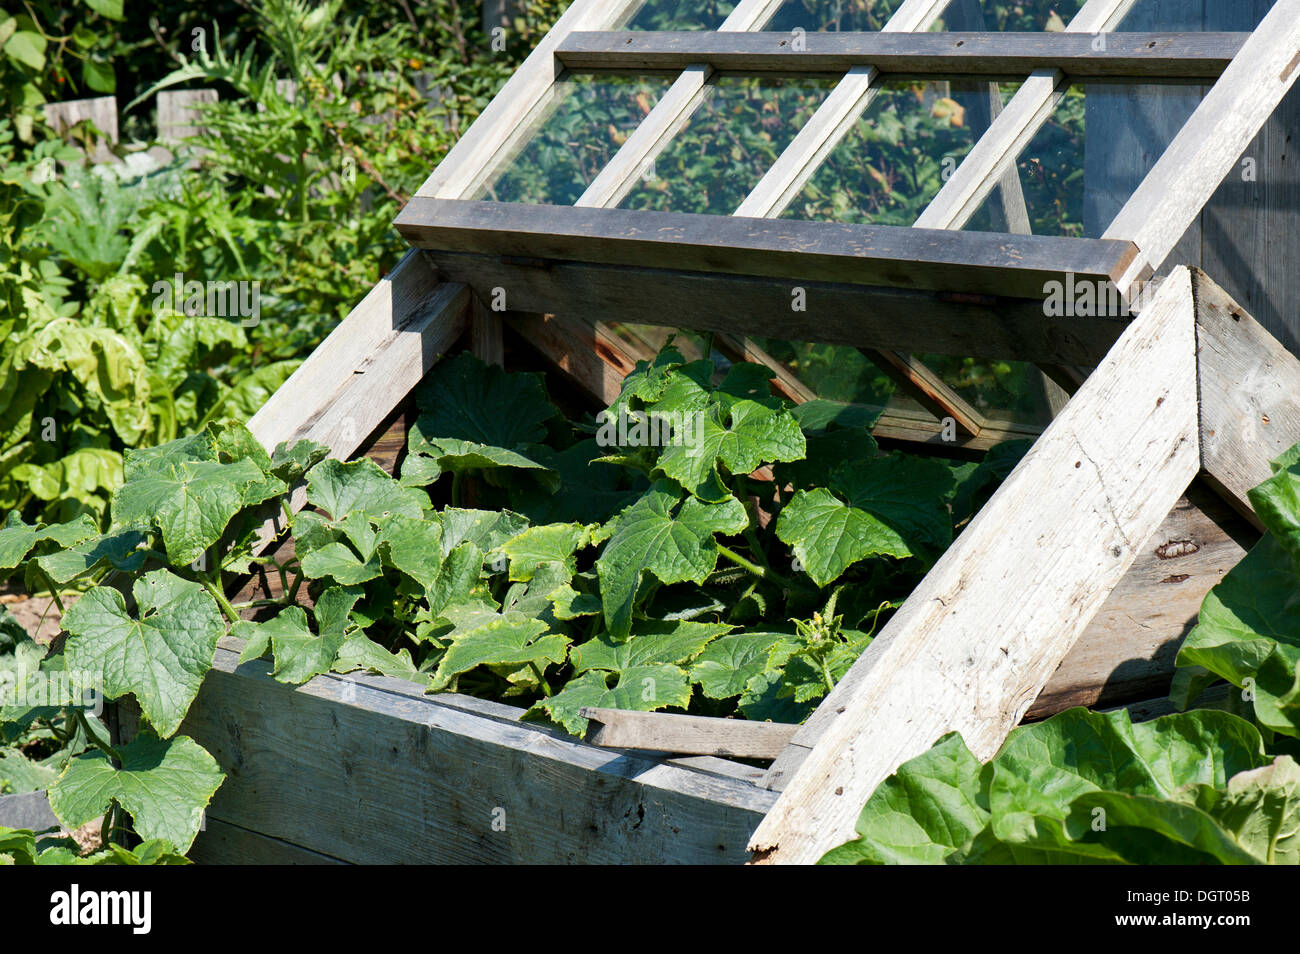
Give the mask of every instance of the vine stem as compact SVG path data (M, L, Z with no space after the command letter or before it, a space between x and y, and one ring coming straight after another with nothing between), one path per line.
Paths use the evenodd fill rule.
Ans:
M78 708L73 710L75 717L85 733L89 742L104 753L111 759L120 764L122 760L120 754L114 749L100 740L90 727L83 710Z
M231 623L239 622L241 618L236 610L228 600L220 587L209 579L203 579L203 585L213 597L221 608Z
M721 555L731 562L760 578L774 583L787 590L799 590L804 589L797 582L786 577L769 568L765 568L749 560L727 547L719 543L718 550Z

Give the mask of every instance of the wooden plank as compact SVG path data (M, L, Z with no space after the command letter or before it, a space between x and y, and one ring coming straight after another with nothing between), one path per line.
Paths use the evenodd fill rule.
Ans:
M1198 307L1198 373L1201 402L1201 448L1203 468L1216 487L1242 515L1260 526L1246 493L1273 475L1269 463L1300 441L1300 362L1202 271L1193 271Z
M596 746L631 750L741 758L775 759L790 741L799 726L779 723L602 708L584 707L579 714L590 721L585 741Z
M734 214L743 217L778 218L816 171L857 122L875 96L878 73L873 67L867 66L850 69L800 130ZM951 0L906 0L882 27L884 32L926 31L938 20Z
M489 309L478 296L473 296L470 323L471 352L487 364L504 366L503 323L502 314Z
M1045 318L1042 301L819 282L765 279L673 270L555 262L534 264L489 256L429 251L428 257L449 280L469 283L480 295L494 287L509 287L512 309L535 314L549 313L580 320L591 314L618 316L620 321L780 339L811 340L895 350L1048 362L1091 367L1099 363L1127 325L1127 318ZM792 291L803 288L807 312L792 313ZM572 361L578 363L591 360L579 352L575 338Z
M1278 0L1262 22L1104 233L1104 238L1126 238L1135 242L1143 253L1117 283L1122 291L1143 278L1144 269L1159 269L1277 107L1300 75L1300 0Z
M1025 719L1042 719L1072 706L1111 706L1168 692L1174 669L1174 661L1181 643L1196 621L1205 595L1242 559L1259 535L1210 489L1195 485L1141 548L1139 557L1105 602L1025 715Z
M469 198L489 180L531 133L554 89L554 82L563 70L554 57L555 48L567 33L576 30L605 30L622 27L636 12L645 0L576 0L560 18L418 190L417 196L445 198Z
M797 46L785 32L760 33L610 31L570 33L557 47L556 56L567 68L579 70L682 70L695 63L740 74L839 74L855 68L874 67L881 76L897 75L910 77L985 76L1013 82L1038 69L1061 70L1070 76L1139 79L1217 80L1249 37L1250 33L1115 33L1099 46L1091 35L1078 33L1016 32L818 32L806 34Z
M203 104L218 102L219 95L216 89L161 90L156 97L156 115L157 135L160 142L175 144L200 134L204 131L201 122Z
M672 765L658 759L603 751L552 729L500 719L443 703L441 697L385 691L365 680L325 675L295 689L272 680L265 661L237 666L237 652L224 646L182 728L211 752L228 775L207 813L209 819L351 863L723 863L743 860L745 840L774 797L746 781Z
M1124 242L1040 236L1019 236L798 220L759 220L710 215L414 198L393 223L407 242L424 249L506 256L526 262L570 261L638 267L681 269L790 279L795 285L816 281L914 288L1041 299L1048 281L1108 279L1126 272L1136 251ZM796 336L802 313L791 312L789 333ZM816 338L811 326L802 338Z
M101 97L45 104L44 109L46 123L58 133L63 133L80 122L87 122L103 135L88 156L92 163L105 163L115 159L110 146L119 142L117 99L112 95Z
M858 811L874 789L904 761L923 752L947 732L959 731L977 758L990 758L1036 697L1113 588L1137 558L1141 544L1156 530L1199 470L1197 395L1195 385L1195 309L1189 272L1180 268L1169 278L1064 411L937 564L818 710L796 739L803 743L817 735L815 745L751 840L758 861L808 864L852 836Z
M652 168L654 160L678 132L684 128L703 101L714 71L704 64L687 64L678 78L657 102L575 203L579 207L610 208L618 205L645 174ZM762 29L785 0L741 0L718 28L718 32L740 32Z
M903 352L885 351L867 348L862 350L868 359L895 382L905 393L938 419L950 416L968 435L979 435L986 424L985 418L973 407L943 381L942 377L914 356Z
M25 829L37 832L60 827L58 820L50 808L45 791L30 792L0 796L0 826L15 829Z
M187 855L196 865L345 865L343 861L296 845L211 818L205 818L203 827Z
M1058 69L1032 71L988 131L975 145L914 224L922 228L962 228L1014 166L1020 153L1052 113L1064 92L1066 74ZM1066 32L1088 35L1109 31L1119 24L1137 0L1088 0L1066 27Z

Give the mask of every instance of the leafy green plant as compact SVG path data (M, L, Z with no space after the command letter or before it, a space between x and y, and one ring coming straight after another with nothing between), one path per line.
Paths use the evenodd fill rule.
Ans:
M1249 492L1251 504L1268 533L1205 598L1199 618L1179 652L1173 697L1183 707L1193 704L1209 684L1224 679L1240 690L1240 702L1265 733L1300 739L1300 677L1296 671L1300 658L1300 444L1273 462L1274 476Z
M1173 715L1134 725L1126 712L1100 713L1073 708L1044 722L1015 729L994 758L982 766L955 732L904 765L872 793L857 822L858 838L827 853L822 864L1300 864L1300 768L1289 755L1270 757L1256 728L1230 713L1207 710Z
M48 652L19 631L10 634L14 689L38 684L56 672L75 673L109 700L132 696L144 717L141 735L113 745L81 708L55 703L0 709L0 728L16 737L37 727L70 739L58 762L41 767L19 750L27 775L48 786L53 811L70 828L103 814L130 813L136 833L185 851L221 775L210 756L178 730L226 632L246 640L243 659L270 658L276 679L294 684L329 671L372 670L427 685L524 703L531 717L583 732L582 707L593 705L800 721L839 679L1003 472L996 463L960 465L879 451L859 410L825 401L794 407L773 396L764 366L688 362L671 346L630 374L616 403L595 420L566 421L550 402L540 376L506 373L467 354L439 363L417 392L420 413L398 479L367 459L340 463L306 442L268 455L241 425L223 422L153 449L128 451L105 531L86 515L60 523L28 523L13 513L0 531L0 576L19 571L31 591L85 591L64 613L58 651ZM268 513L284 510L293 485L305 484L307 507L290 518L296 556L286 564L251 549ZM233 606L221 582L260 563L285 576L283 599Z

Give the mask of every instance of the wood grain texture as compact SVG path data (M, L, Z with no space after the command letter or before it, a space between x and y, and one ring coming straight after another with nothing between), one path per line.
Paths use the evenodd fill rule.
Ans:
M585 741L595 746L657 752L689 754L736 758L775 759L792 738L798 726L778 723L674 714L585 707L579 713L590 721Z
M675 136L685 127L704 100L715 71L706 64L686 63L679 76L632 132L575 203L580 208L611 208L620 204L639 180L650 170L655 159ZM784 0L741 0L718 28L718 32L732 33L763 29Z
M817 740L750 842L757 861L808 864L852 836L857 813L876 786L906 760L926 750L947 732L959 731L976 757L989 759L1035 699L1075 641L1138 556L1141 545L1159 526L1199 470L1194 308L1189 272L1177 269L1076 396L820 707L795 740Z
M1118 284L1122 290L1141 278L1143 268L1159 270L1238 160L1300 76L1300 0L1278 0L1104 233L1104 237L1130 239L1143 253Z
M274 682L264 661L237 666L237 652L226 641L182 729L214 754L228 777L206 814L210 819L336 859L356 863L727 863L743 860L745 840L773 797L745 781L589 746L560 732L515 721L519 710L482 701L423 696L418 686L395 692L382 677L319 677L296 689Z
M986 76L1013 82L1038 69L1062 70L1072 77L1121 77L1131 79L1217 79L1245 43L1248 33L1115 33L1100 47L1089 34L1045 32L812 32L797 47L784 32L730 33L703 30L670 32L634 31L577 32L569 34L556 49L556 57L571 70L681 70L693 64L705 64L715 70L745 74L842 73L855 68L873 68L882 76L900 75L909 77Z
M314 866L347 864L339 859L212 818L205 818L204 825L187 855L196 865Z
M114 95L45 104L43 108L46 123L57 132L63 133L78 123L87 122L102 134L102 138L94 146L87 158L94 164L114 161L110 146L119 142L118 109Z
M1238 511L1258 526L1258 522L1246 493L1273 475L1269 463L1300 441L1300 362L1203 272L1192 273L1197 295L1198 371L1201 405L1201 461L1208 477Z
M1067 80L1064 71L1043 68L1032 72L988 130L977 142L914 224L923 228L962 228L1014 166L1019 155L1050 115L1063 95ZM1111 30L1121 22L1137 0L1088 0L1066 27L1066 32L1088 35Z
M1042 299L1048 281L1067 281L1067 275L1107 280L1126 271L1136 251L1129 243L1044 236L1020 236L815 221L754 219L708 215L414 198L393 223L408 243L434 251L504 256L544 266L548 260L784 278L799 286L807 282L836 282ZM797 337L799 313L792 313L790 337ZM594 299L589 307L601 311L605 303Z
M1168 693L1178 649L1198 617L1205 595L1237 564L1258 538L1258 534L1210 489L1195 485L1141 548L1139 556L1050 679L1024 717L1029 720L1041 719L1073 706L1112 706Z
M607 30L623 27L645 0L576 0L561 17L424 182L416 194L420 196L448 198L470 198L488 181L527 139L545 114L546 106L552 99L555 81L562 71L554 56L555 47L572 30Z
M813 340L894 350L1047 362L1094 367L1123 332L1127 318L1045 318L1041 299L1035 300L785 279L768 279L687 271L575 263L507 261L498 256L428 251L439 272L454 281L468 283L480 294L505 286L514 311L565 316L581 320L591 316L618 316L620 321L787 340ZM792 311L794 289L803 288L807 311ZM574 351L573 362L588 360Z

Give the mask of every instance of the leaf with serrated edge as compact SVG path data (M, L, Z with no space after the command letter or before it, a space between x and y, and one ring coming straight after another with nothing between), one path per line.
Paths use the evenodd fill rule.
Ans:
M578 714L583 707L624 709L634 711L653 711L672 706L684 708L690 704L691 684L685 672L675 665L629 667L621 672L612 689L607 682L613 674L598 670L591 670L570 680L562 691L535 704L533 711L543 711L572 734L581 735L586 731L588 720Z
M790 545L807 573L820 588L828 585L856 562L878 554L904 558L912 553L898 533L870 514L847 505L822 487L810 491L799 490L783 509L777 521L776 533L779 539Z
M225 777L211 755L187 736L164 741L146 732L117 749L122 758L122 767L116 770L103 752L94 751L75 758L49 792L50 807L65 827L71 830L103 816L114 801L132 816L136 832L144 839L162 839L184 853L189 848L200 827L203 811Z
M480 665L523 664L533 663L544 669L549 664L562 662L567 654L568 638L557 634L543 635L547 628L546 623L516 612L485 619L476 619L472 625L458 629L451 634L451 644L440 661L430 688L435 691L446 687L454 677Z
M378 520L394 513L418 520L429 503L427 495L418 488L404 487L367 457L346 463L333 459L322 461L309 471L307 501L328 513L337 522L352 513Z
M571 575L576 570L574 553L585 545L589 535L586 527L580 524L551 524L527 529L503 544L501 548L509 559L509 580L525 582L531 580L538 567L543 563L552 562L563 563Z
M617 518L613 534L597 564L605 616L610 632L617 638L624 638L630 633L633 606L643 575L649 573L664 583L691 581L701 584L715 568L718 552L713 533L732 535L742 532L748 524L748 514L735 497L715 506L690 497L678 508L680 493L670 481L660 481Z
M121 593L101 586L86 593L64 616L64 626L69 634L65 651L68 668L99 674L103 693L112 700L128 693L135 695L146 718L164 738L176 732L212 663L218 639L226 633L225 625L212 597L198 584L184 580L165 570L156 570L137 579L132 590L139 608L137 617L129 616Z
M617 672L635 667L662 664L682 664L697 655L713 640L729 632L733 627L726 624L703 623L684 621L647 621L634 625L631 636L625 641L615 642L605 634L573 648L572 659L575 671L580 673L593 668Z

